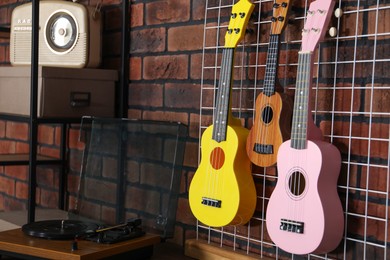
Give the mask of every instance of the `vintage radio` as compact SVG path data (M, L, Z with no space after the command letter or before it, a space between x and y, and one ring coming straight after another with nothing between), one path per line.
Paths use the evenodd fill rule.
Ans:
M79 68L99 66L101 59L101 17L99 12L94 8L71 2L54 0L47 0L45 1L40 1L39 34L39 65L45 66ZM32 4L29 3L18 6L13 10L11 22L10 53L10 61L13 66L26 65L31 64L31 58Z

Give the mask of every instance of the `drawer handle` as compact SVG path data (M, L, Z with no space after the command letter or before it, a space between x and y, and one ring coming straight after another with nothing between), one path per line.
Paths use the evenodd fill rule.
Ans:
M90 92L70 92L70 106L73 107L86 107L90 106L90 102L91 94Z

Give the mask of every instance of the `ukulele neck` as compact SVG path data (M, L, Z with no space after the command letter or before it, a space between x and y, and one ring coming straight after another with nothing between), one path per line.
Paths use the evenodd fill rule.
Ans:
M222 62L220 71L220 75L216 100L214 115L213 130L212 139L218 142L225 141L226 139L226 134L229 117L230 105L230 99L232 75L233 64L234 48L224 48L222 54Z
M275 86L277 75L277 67L279 54L279 50L280 40L279 42L280 35L278 34L271 34L270 37L269 45L267 54L266 67L265 77L263 87L264 85L264 88L263 93L269 97L275 94Z
M307 137L309 124L308 123L311 118L310 103L309 105L310 98L312 75L313 64L312 57L312 52L299 52L298 61L298 68L296 84L295 96L293 114L291 137L291 147L295 149L306 149L307 145Z

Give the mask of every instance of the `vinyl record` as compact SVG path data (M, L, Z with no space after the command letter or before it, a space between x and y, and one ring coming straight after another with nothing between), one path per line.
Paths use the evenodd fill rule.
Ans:
M35 237L58 240L74 239L77 236L82 235L95 230L99 228L98 224L85 222L74 220L46 220L44 221L39 221L26 224L22 226L22 231L26 234Z

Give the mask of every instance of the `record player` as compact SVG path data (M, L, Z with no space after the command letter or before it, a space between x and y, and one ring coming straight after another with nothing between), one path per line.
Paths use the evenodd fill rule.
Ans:
M0 232L0 256L8 256L14 259L61 259L74 260L97 259L150 259L153 254L153 247L161 242L160 236L147 233L135 238L113 243L106 241L97 242L85 239L85 231L96 228L95 224L66 221L59 220L52 223L41 223L35 225L45 224L49 224L51 231L40 232L41 226L36 232L33 226L34 236L28 235L20 228ZM48 237L49 232L55 239L36 237L42 235ZM92 236L88 239L95 239L100 237L98 236ZM84 232L79 234L80 230ZM70 238L76 235L76 238ZM57 239L58 235L61 239ZM66 237L70 239L63 239Z
M96 223L77 220L46 220L28 223L22 226L23 233L30 236L35 237L53 240L75 240L75 241L83 239L97 243L110 244L132 239L142 236L146 233L141 228L142 219L130 219L125 223L120 224L113 226L107 226ZM77 249L75 245L73 250Z
M149 259L153 253L153 246L166 239L173 238L181 180L182 166L187 131L187 127L180 123L93 117L82 119L80 137L86 145L78 174L79 184L70 201L68 210L62 215L50 220L37 221L26 224L22 228L0 232L0 254L15 256L19 258L32 259L40 258L77 260L109 258L113 257L123 259ZM126 157L126 163L130 166L121 171L118 164L125 161L121 160Z

